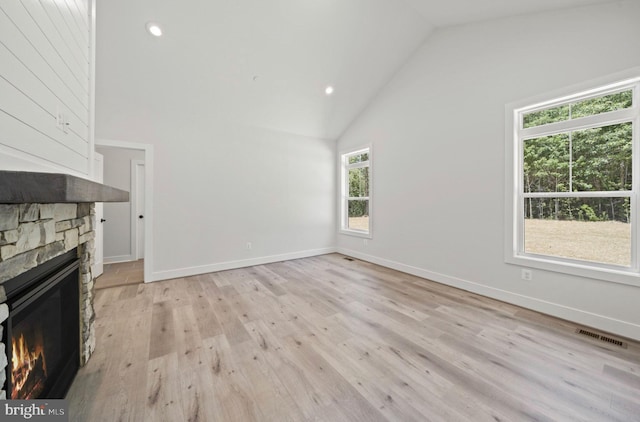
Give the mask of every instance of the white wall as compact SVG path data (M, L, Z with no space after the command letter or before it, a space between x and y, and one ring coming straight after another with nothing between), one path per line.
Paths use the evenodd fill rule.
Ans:
M505 104L620 71L640 65L640 6L635 2L623 2L454 27L438 31L428 40L339 141L339 150L372 141L374 157L373 237L365 248L362 239L339 234L337 241L340 250L357 256L464 288L640 340L640 288L535 270L533 282L520 281L520 267L504 264L505 138Z
M58 171L89 176L92 146L89 131L90 71L90 32L91 24L89 0L44 1L25 0L1 2L0 8L0 102L0 168L14 170ZM62 114L67 124L64 132L57 127L57 114Z
M335 246L335 142L304 137L217 121L206 116L192 120L188 119L188 110L182 115L163 114L162 110L155 110L151 119L148 110L126 109L131 119L114 119L108 108L102 106L100 93L109 87L102 86L98 72L97 138L154 144L154 185L153 270L152 279L164 279L326 252ZM247 241L253 243L250 251L246 247Z
M132 254L131 247L131 206L134 200L132 197L130 202L122 203L104 203L104 210L104 253L105 263L126 261L135 259ZM104 184L131 192L131 160L144 160L145 156L143 151L127 149L104 147L96 147L96 151L104 156Z

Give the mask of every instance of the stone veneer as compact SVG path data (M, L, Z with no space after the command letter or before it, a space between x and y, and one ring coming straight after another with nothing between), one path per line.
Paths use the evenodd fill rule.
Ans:
M93 263L95 247L95 209L93 203L61 203L57 204L22 204L0 205L0 323L7 319L9 311L3 283L53 258L77 247L80 261L80 324L81 328L80 345L80 366L85 365L95 348L94 311L93 307L94 285L91 267ZM0 399L6 399L5 388L7 359L6 345L0 344ZM0 340L2 337L2 326L0 325Z

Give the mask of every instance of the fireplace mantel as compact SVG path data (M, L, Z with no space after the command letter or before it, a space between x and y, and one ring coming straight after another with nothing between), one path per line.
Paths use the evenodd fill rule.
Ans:
M0 171L0 203L5 204L38 203L81 203L104 202L129 202L129 192L78 177L66 174L11 171Z

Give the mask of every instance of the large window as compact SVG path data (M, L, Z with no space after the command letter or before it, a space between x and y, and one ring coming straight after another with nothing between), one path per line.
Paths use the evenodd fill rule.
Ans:
M370 237L371 233L371 196L370 192L371 188L371 148L367 147L345 153L341 155L341 183L342 187L341 192L341 231L350 234Z
M630 80L558 99L512 109L513 190L510 194L510 211L513 215L509 253L516 263L526 265L571 272L576 269L637 277L640 269L637 250L638 232L638 131L639 127L638 80ZM616 281L620 277L599 277Z

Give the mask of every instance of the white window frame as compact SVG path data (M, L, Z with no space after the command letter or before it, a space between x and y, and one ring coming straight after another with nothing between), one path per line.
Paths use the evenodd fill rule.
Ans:
M341 152L339 156L340 178L340 184L339 217L340 224L339 233L371 239L372 237L372 225L373 203L372 199L373 185L373 169L372 148L370 144ZM368 227L367 231L348 228L348 200L368 200L368 208L369 212ZM356 168L364 168L369 167L369 197L352 198L348 196L349 192L349 170ZM368 153L369 161L349 164L349 157L366 153Z
M640 258L638 254L638 244L640 237L639 195L640 189L640 76L640 69L635 69L623 75L616 75L544 96L506 105L506 128L505 139L507 163L506 167L505 248L505 262L511 264L631 285L640 286ZM633 124L632 155L632 189L628 191L598 192L526 193L524 188L523 171L523 144L525 140L554 134L628 122ZM631 209L631 265L627 267L528 253L524 252L524 199L529 197L629 197ZM523 129L523 116L528 113L577 101L629 90L633 90L633 104L631 108Z

